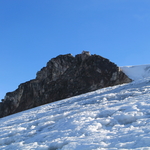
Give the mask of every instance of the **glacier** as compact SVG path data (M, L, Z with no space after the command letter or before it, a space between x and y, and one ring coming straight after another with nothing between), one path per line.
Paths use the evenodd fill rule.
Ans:
M0 119L0 149L5 150L76 150L116 150L120 149L124 150L128 149L145 150L150 150L150 65L142 65L138 66L133 66L119 67L134 81L130 83L105 88L84 94L48 104L15 114Z

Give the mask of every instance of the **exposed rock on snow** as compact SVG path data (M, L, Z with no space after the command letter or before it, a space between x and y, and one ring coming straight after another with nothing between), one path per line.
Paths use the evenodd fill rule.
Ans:
M5 97L0 104L0 117L2 117L18 112L48 103L52 102L77 95L85 93L96 90L101 88L115 85L125 83L131 82L131 78L130 80L115 64L111 62L107 59L97 55L91 55L88 51L83 51L82 54L79 54L74 57L70 54L64 55L60 55L57 57L52 59L48 62L46 67L42 68L37 74L36 79L20 84L18 88L13 92L7 93Z

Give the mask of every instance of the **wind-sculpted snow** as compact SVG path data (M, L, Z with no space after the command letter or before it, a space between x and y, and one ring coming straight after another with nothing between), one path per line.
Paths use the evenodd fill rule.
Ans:
M129 75L127 76L134 80L144 79L145 78L150 77L150 65L139 65L137 66L131 66L121 67L121 70L127 75Z
M40 150L102 150L129 149L146 150L150 149L150 79L147 79L122 85L111 87L106 88L85 94L60 101L42 106L26 111L3 118L0 119L0 149L7 150L29 150L33 149Z

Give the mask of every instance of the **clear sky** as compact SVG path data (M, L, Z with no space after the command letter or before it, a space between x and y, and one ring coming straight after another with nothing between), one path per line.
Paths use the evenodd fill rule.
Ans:
M84 50L90 51L91 54L97 54L109 59L119 66L150 64L150 8L150 0L0 0L0 79L0 100L4 97L5 93L15 90L19 84L35 78L36 72L46 65L47 62L52 58L62 54L70 53L74 55L81 53Z

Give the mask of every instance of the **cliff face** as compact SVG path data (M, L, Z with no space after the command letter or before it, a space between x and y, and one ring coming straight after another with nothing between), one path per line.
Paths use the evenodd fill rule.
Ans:
M65 55L61 55L57 57L52 59L48 62L46 67L42 68L37 74L36 79L20 84L18 88L13 92L7 93L5 97L0 104L0 117L2 117L18 112L48 103L52 102L73 96L81 94L102 88L119 84L131 82L131 81L115 64L111 62L107 59L97 55L92 55L88 52L84 52L81 54L79 54L74 57L70 54Z

